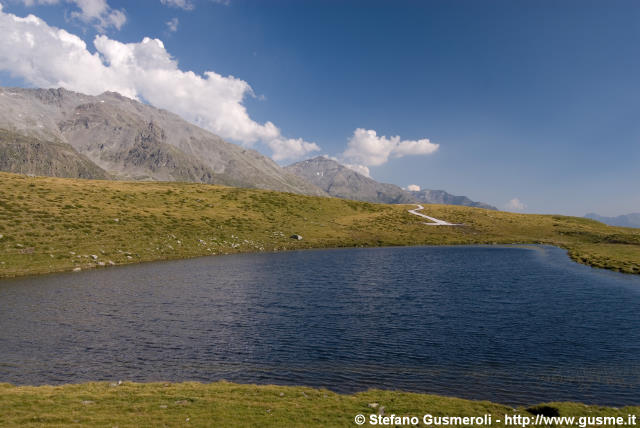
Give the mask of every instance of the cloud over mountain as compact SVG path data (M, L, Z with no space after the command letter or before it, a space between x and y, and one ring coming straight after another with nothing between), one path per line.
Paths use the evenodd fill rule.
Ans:
M400 136L394 136L390 137L382 136L378 136L375 130L369 130L358 128L354 132L348 143L347 147L342 156L349 161L366 166L378 166L384 164L391 158L398 158L410 155L425 155L433 153L439 148L438 144L431 143L429 139L411 140L402 140Z
M332 160L353 171L357 172L362 175L366 177L371 178L370 173L370 169L366 166L358 164L354 164L345 162L336 157L327 155L323 155L324 158Z
M290 138L288 139L279 137L271 140L267 143L273 153L272 158L277 161L289 159L301 158L311 152L318 151L321 149L317 144L304 141L303 139L297 138Z
M259 142L264 144L272 150L274 159L279 160L299 158L320 148L314 143L285 137L273 122L258 123L250 117L242 101L248 96L253 96L253 90L247 82L233 76L223 76L213 71L206 71L202 75L180 69L176 60L168 53L160 39L145 38L139 43L123 43L103 35L96 36L93 42L95 52L91 52L81 38L62 29L50 26L43 20L33 15L24 18L3 12L0 3L0 69L39 87L61 87L89 94L96 95L106 91L114 91L131 98L144 100L157 107L169 110L200 126L221 136L249 146ZM105 0L77 0L77 5L95 3L96 8L86 8L87 13L98 13L100 4L106 5Z

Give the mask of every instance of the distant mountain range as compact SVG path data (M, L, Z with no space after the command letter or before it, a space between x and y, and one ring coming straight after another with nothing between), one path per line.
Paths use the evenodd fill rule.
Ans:
M464 196L455 196L441 190L408 191L392 184L380 183L325 157L317 157L282 168L270 159L256 152L225 141L218 136L185 121L177 115L111 92L90 96L63 89L0 88L0 171L49 176L95 179L174 181L196 182L265 189L320 196L327 196L381 203L431 203L461 205L491 209L497 208L480 202L475 202Z
M475 202L464 196L455 196L441 190L431 190L409 191L392 184L380 183L353 170L333 160L323 156L319 156L314 158L292 164L284 169L306 180L332 196L342 198L379 203L416 203L461 205L496 210L493 206L480 202Z
M465 196L456 196L448 193L442 190L433 190L423 189L419 191L409 191L418 201L430 204L436 204L459 205L495 210L499 210L497 208L486 203L473 201Z
M285 170L313 184L332 196L341 198L380 203L412 203L416 201L413 196L396 185L381 183L354 171L333 160L322 156L295 163L286 167Z
M62 89L40 89L0 88L0 170L39 175L87 178L108 178L137 180L187 181L266 189L314 195L327 195L322 190L287 172L270 159L254 151L226 142L216 135L189 123L172 113L149 106L112 92L106 92L98 96L90 96Z
M640 213L633 213L625 215L621 215L616 217L609 217L601 216L597 214L593 213L589 213L584 216L591 219L596 220L609 225L627 227L640 228Z

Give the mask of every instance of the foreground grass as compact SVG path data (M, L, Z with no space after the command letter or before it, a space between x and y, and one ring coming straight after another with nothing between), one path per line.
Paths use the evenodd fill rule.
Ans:
M519 415L531 417L544 406L513 409L509 406L430 395L391 391L372 390L351 395L343 395L324 390L302 387L241 385L223 382L208 384L192 383L112 384L103 382L61 386L17 387L0 383L0 426L38 427L43 426L100 426L119 427L150 426L289 427L355 427L354 418L359 413L369 418L370 414L417 416L421 419L427 413L436 416L480 416L491 413L494 426L504 426L504 415ZM621 416L626 419L629 414L640 415L640 407L611 408L570 403L549 403L544 407L555 409L560 416Z
M186 183L127 182L49 178L0 173L0 277L94 268L111 265L241 252L274 251L308 248L371 246L539 243L559 246L568 249L571 257L580 263L630 273L640 273L640 230L608 226L589 219L562 216L517 214L457 206L427 205L424 213L455 223L465 223L463 227L433 227L422 224L422 219L407 212L408 206L385 205L257 190ZM290 239L291 234L303 235L302 241Z

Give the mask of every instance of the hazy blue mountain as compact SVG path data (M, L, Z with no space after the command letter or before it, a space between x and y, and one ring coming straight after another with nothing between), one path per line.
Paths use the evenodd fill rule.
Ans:
M458 205L482 208L486 209L497 210L497 208L486 203L473 201L465 196L458 196L450 194L442 190L435 190L423 189L419 191L409 191L415 198L421 202L428 203L439 204Z
M440 190L407 191L393 184L380 183L353 170L333 160L323 156L319 156L314 158L295 163L286 167L286 170L310 182L332 196L341 198L380 203L398 203L402 204L415 203L463 205L491 209L497 208L480 202L475 202L464 196L455 196Z
M633 213L619 216L615 217L609 217L601 216L595 213L589 213L584 216L591 219L596 220L609 225L616 226L629 227L640 228L640 213Z
M391 184L380 183L353 170L333 160L322 156L295 163L286 167L285 170L302 178L323 190L331 196L347 199L380 203L412 203L417 201L413 196L398 186Z

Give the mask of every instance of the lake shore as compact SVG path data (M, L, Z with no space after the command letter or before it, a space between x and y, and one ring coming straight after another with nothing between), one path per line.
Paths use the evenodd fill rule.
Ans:
M551 215L525 215L458 206L436 205L424 207L430 216L465 225L454 227L430 227L406 211L414 206L374 204L330 198L321 198L258 190L185 183L159 183L119 182L33 177L1 173L0 186L0 278L5 278L77 270L81 271L126 264L227 254L325 248L435 245L540 244L564 248L575 262L632 274L640 274L640 229L611 227L588 219ZM384 414L461 416L521 414L532 415L523 408L515 411L509 406L428 395L390 391L370 391L349 395L302 387L258 386L224 383L110 384L105 382L58 386L0 386L0 426L76 425L143 426L153 425L238 426L353 426L356 414L369 415L384 407ZM625 415L640 411L637 407L620 409L571 403L551 404L563 416ZM303 240L291 239L293 234L302 236ZM376 409L368 405L378 403Z
M188 183L130 182L52 178L0 173L0 278L89 269L151 261L183 259L211 255L323 248L436 245L514 244L544 244L565 248L574 261L600 268L635 274L640 274L640 229L612 227L589 219L554 215L519 214L460 206L428 205L423 212L462 226L450 227L431 227L423 224L423 220L407 211L415 206L375 204L331 198L306 196L261 190ZM291 239L298 234L302 239Z
M190 382L184 383L161 383L97 382L56 386L15 386L0 383L0 425L5 426L110 426L126 427L141 426L214 426L237 427L255 426L320 427L354 427L356 415L364 415L368 425L370 414L390 417L390 415L419 417L421 427L424 415L459 417L484 417L491 414L492 426L504 427L505 416L535 419L536 414L576 417L574 426L578 426L578 418L603 416L628 418L630 414L640 416L640 406L616 408L576 403L549 403L515 408L486 401L475 401L432 395L394 391L372 390L346 395L308 387L238 384L223 382L206 384Z

